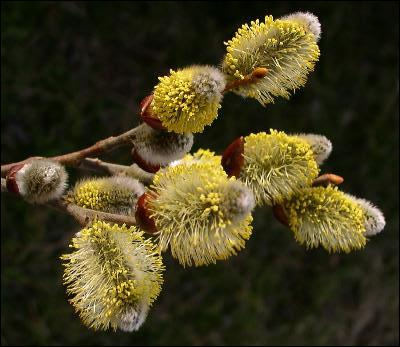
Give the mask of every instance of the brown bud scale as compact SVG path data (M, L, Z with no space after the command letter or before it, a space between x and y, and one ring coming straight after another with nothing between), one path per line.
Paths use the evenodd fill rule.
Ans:
M157 232L157 229L154 220L150 217L150 213L147 208L147 204L150 197L149 195L145 193L138 199L136 212L135 214L135 218L138 225L141 228L145 231L153 234Z
M19 190L18 185L16 181L16 176L17 172L26 164L17 164L19 165L12 166L8 172L6 178L6 186L8 191L17 194L19 194Z
M150 164L143 159L138 153L134 147L131 152L134 162L142 169L146 171L151 173L155 173L160 169L160 165L154 165Z
M288 219L284 210L282 206L280 205L274 205L272 209L274 217L282 224L287 227L289 227L289 224Z
M333 174L323 174L314 180L312 186L316 187L317 186L327 186L330 184L336 185L340 185L344 181L343 177Z
M243 155L244 151L244 138L241 136L230 144L225 150L222 157L221 164L230 178L232 176L239 177L242 168L244 164L244 159Z
M153 99L153 94L147 96L141 101L140 106L140 116L141 120L151 127L155 129L165 130L166 129L162 124L161 122L153 112L152 113L151 107L151 103Z

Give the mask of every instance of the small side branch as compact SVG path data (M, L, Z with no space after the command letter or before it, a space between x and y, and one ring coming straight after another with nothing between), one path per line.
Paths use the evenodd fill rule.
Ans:
M128 166L111 163L103 161L97 158L86 158L80 163L80 168L86 170L98 172L103 174L116 175L123 175L135 178L147 185L151 183L153 179L154 174L145 171L135 164Z
M138 127L137 127L117 136L112 136L97 142L93 145L83 149L77 151L62 155L48 158L58 162L66 166L76 167L80 166L82 161L87 157L94 156L110 151L122 146L131 144L134 137L138 130ZM5 177L10 168L15 165L20 164L26 163L32 160L42 158L40 157L31 157L19 162L1 165L1 177Z
M76 219L81 225L85 225L92 220L98 218L110 222L118 224L125 224L129 226L133 226L136 225L136 221L134 217L130 216L114 214L103 212L91 210L92 209L83 208L73 204L66 204L65 207L66 211Z
M87 223L96 218L110 222L118 224L124 224L128 226L132 226L137 225L136 220L134 216L122 215L115 214L98 211L81 207L77 205L71 203L61 198L60 199L47 202L47 203L43 205L54 209L65 214L71 215L81 226L87 225ZM2 193L5 192L9 193L6 188L6 179L1 178ZM19 195L11 194L17 197Z

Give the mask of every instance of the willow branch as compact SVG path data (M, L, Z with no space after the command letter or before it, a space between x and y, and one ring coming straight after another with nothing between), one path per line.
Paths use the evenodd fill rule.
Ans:
M107 162L101 160L97 158L86 158L81 161L80 168L86 170L97 172L104 174L115 175L120 175L132 177L137 179L145 184L149 184L153 181L154 174L147 172L140 168L137 164L133 164L130 166L121 165Z
M103 212L85 208L79 206L71 203L61 198L61 199L50 201L43 205L54 209L65 214L71 215L81 226L84 226L92 220L96 219L96 218L110 222L118 224L125 224L129 226L133 226L136 225L136 220L134 216L122 215ZM1 181L2 188L1 192L6 192L8 191L3 189L6 180L2 178ZM14 194L12 195L19 196Z
M97 218L103 220L119 224L125 224L129 226L136 225L136 221L133 216L121 215L97 211L81 207L74 204L69 203L63 199L59 199L48 203L46 205L66 214L68 214L75 218L75 219L80 225L84 226L92 220Z
M122 134L104 139L97 142L91 146L77 151L48 158L70 167L80 168L82 165L86 167L95 167L95 165L90 165L94 163L88 163L86 159L115 149L122 146L131 144L134 140L136 134L138 130L138 126ZM242 79L239 79L229 82L226 86L223 92L226 92L233 89L256 82L267 75L268 69L259 67L255 69L252 73L246 76ZM23 164L43 157L35 156L36 157L31 157L21 161L7 164L1 164L1 177L5 177L10 168L14 166L14 165ZM139 174L145 180L149 181L149 176L144 175L135 168L129 171L135 175ZM106 171L113 170L121 171L120 168L112 167L114 168L106 168ZM104 165L97 165L97 169L104 169Z
M79 206L69 202L62 198L54 200L48 202L43 205L54 209L65 214L71 215L80 225L85 226L87 223L96 218L110 222L120 224L125 224L131 226L137 225L136 220L134 216L122 215L93 210ZM1 192L8 193L16 197L21 197L20 195L11 193L6 189L6 179L1 178Z
M252 73L249 74L242 79L237 79L227 83L223 92L224 93L233 89L235 89L239 87L248 85L254 83L255 83L267 75L268 71L268 69L259 67L259 68L254 69Z
M63 155L48 158L58 162L66 166L69 166L79 168L83 160L87 157L95 156L115 149L119 147L131 144L138 130L138 126L122 134L104 139L97 142L93 145L83 149ZM28 158L19 162L12 163L1 165L1 177L4 177L12 166L25 163L35 159L42 158L37 156Z

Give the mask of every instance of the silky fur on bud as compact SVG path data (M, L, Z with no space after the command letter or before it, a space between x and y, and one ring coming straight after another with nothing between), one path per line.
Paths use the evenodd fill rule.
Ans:
M321 25L317 16L309 12L298 12L279 18L282 20L293 21L298 23L304 26L305 29L310 32L314 35L316 41L318 42L321 36Z
M95 330L118 329L129 332L138 330L145 320L152 304L159 295L163 281L162 273L165 269L157 246L143 236L143 232L134 227L119 226L98 220L92 223L83 229L73 238L71 246L74 251L61 257L65 267L63 278L67 291L72 297L70 301L86 326Z
M266 76L250 83L240 86L232 91L242 96L255 98L264 106L274 102L275 97L289 98L291 92L303 86L306 82L308 73L312 71L319 58L320 52L313 33L305 29L305 26L297 21L280 19L274 20L272 16L266 16L264 22L254 21L239 28L234 37L226 43L227 51L222 64L222 70L228 75L228 82L235 80L240 80L251 74L257 68L267 68Z
M148 163L152 165L157 165L164 166L173 161L180 159L191 150L193 143L193 133L183 133L181 134L154 129L144 123L139 126L137 131L133 140L133 146L138 154Z
M229 179L220 164L218 167L213 161L191 161L186 163L183 159L181 164L169 167L156 173L152 185L148 194L152 197L148 203L149 210L159 233L160 248L165 251L169 246L173 256L184 266L199 266L214 263L218 260L227 259L245 246L245 241L250 237L252 228L250 224L252 220L251 214L254 204L253 193L241 183L233 178Z
M154 89L154 96L151 106L151 110L161 122L164 127L169 130L177 133L202 132L205 126L211 124L218 115L218 110L221 106L222 96L222 92L226 84L224 74L215 67L194 65L177 71L171 70L169 75L163 77L159 77L159 82Z
M316 162L320 165L328 158L332 151L332 144L330 140L326 137L322 135L312 134L298 133L300 134L293 134L293 135L305 140L309 143L313 152Z
M19 169L15 176L15 180L18 187L19 193L26 201L33 203L44 203L48 201L60 198L64 192L67 186L68 175L64 167L57 162L47 159L38 159L24 165L21 169Z
M104 212L111 213L129 215L134 215L138 198L144 193L145 189L143 185L138 180L125 176L111 176L113 177L95 178L86 178L77 183L73 189L68 195L68 200L73 203L82 207Z
M375 235L381 232L384 228L386 224L385 218L381 210L372 203L370 201L347 194L349 198L354 200L360 207L363 211L364 216L365 236L370 237Z

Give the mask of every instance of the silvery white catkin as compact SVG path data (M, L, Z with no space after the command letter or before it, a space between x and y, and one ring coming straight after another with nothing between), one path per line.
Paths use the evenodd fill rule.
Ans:
M42 203L59 198L63 193L67 185L68 176L64 167L60 164L54 161L47 159L39 159L28 163L19 169L15 175L15 181L17 185L19 193L26 201L33 203Z

